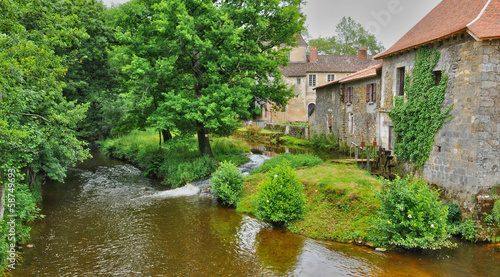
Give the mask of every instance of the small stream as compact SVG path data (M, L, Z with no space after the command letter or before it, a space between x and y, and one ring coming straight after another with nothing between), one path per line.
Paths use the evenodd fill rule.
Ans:
M69 171L66 183L50 182L45 185L42 212L46 217L33 225L32 242L36 247L22 251L22 265L18 265L12 276L237 276L475 276L500 276L500 254L490 245L460 243L458 249L422 252L376 252L369 248L331 242L314 240L279 229L245 214L236 213L234 209L223 207L208 193L199 193L200 189L208 185L208 180L193 182L192 191L166 190L157 181L143 177L141 171L126 163L95 153L93 159L88 160ZM251 155L252 162L239 168L244 172L249 172L267 158L261 155Z

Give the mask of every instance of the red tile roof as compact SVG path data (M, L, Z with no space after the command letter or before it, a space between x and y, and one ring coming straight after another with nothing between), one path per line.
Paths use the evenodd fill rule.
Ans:
M484 8L483 12L479 15L477 19L467 25L468 28L476 38L483 39L487 39L500 38L500 0L493 0L489 2L488 6Z
M500 20L500 15L498 12L499 0L443 0L428 14L397 42L390 48L384 52L376 56L375 59L379 59L394 54L416 47L443 39L452 35L460 33L469 30L475 37L479 39L500 37L500 32L499 28Z
M343 78L332 81L314 88L315 89L326 87L333 84L340 83L346 83L352 81L368 78L377 76L377 71L381 69L382 68L382 64L380 62L379 64L373 65L371 66L349 75Z
M380 62L373 59L373 56L368 56L367 61L358 61L358 55L318 55L318 59L317 62L294 63L290 63L285 67L280 69L285 77L294 77L305 76L309 73L314 72L329 72L333 73L335 72L344 73L355 72L360 70L368 66L380 63Z

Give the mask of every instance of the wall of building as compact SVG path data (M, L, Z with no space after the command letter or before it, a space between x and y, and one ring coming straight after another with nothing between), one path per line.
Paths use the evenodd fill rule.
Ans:
M433 45L441 54L440 61L434 70L444 70L448 77L448 85L444 103L444 108L453 105L452 115L453 119L442 127L435 136L433 149L423 171L424 178L430 183L434 183L444 190L445 196L455 201L461 206L470 210L474 207L475 196L482 193L487 194L490 188L500 183L500 132L500 97L499 93L500 73L500 40L478 42L467 35L450 38L443 43ZM403 66L413 68L416 50L385 58L383 62L383 87L382 108L389 110L392 106L392 98L395 94L396 88L396 68ZM384 113L380 113L378 123L381 130L379 136L384 147L388 144L388 128L391 124L389 117Z
M352 142L359 144L360 142L371 143L377 140L377 111L380 106L380 77L373 77L343 84L345 95L346 87L353 87L353 99L352 104L346 103L342 104L346 106L345 111L344 133L340 140L347 142L348 146ZM372 102L366 102L366 86L369 84L376 84L376 101ZM352 123L350 117L353 116ZM351 124L353 125L351 129Z

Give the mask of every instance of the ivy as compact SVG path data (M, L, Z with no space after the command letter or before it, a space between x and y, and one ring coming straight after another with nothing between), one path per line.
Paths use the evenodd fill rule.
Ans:
M433 70L440 58L440 54L436 49L421 48L418 52L415 58L415 65L412 71L412 75L406 75L405 80L405 95L406 99L402 96L395 97L395 105L389 115L394 125L394 131L396 132L395 149L395 154L400 161L412 162L419 166L423 166L428 159L434 142L435 135L445 122L451 120L450 112L453 106L443 110L443 104L447 86L448 76L443 72L440 82L436 84L435 76Z

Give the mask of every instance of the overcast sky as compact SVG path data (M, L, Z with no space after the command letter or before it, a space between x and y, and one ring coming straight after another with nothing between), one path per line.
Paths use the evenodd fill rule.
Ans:
M334 35L335 31L335 26L339 23L343 16L350 16L368 30L375 34L377 39L382 42L387 49L391 46L417 23L442 0L307 0L307 4L302 8L307 17L306 24L310 34L313 38L322 37L328 37ZM104 3L109 6L113 3L123 3L129 0L103 0Z

